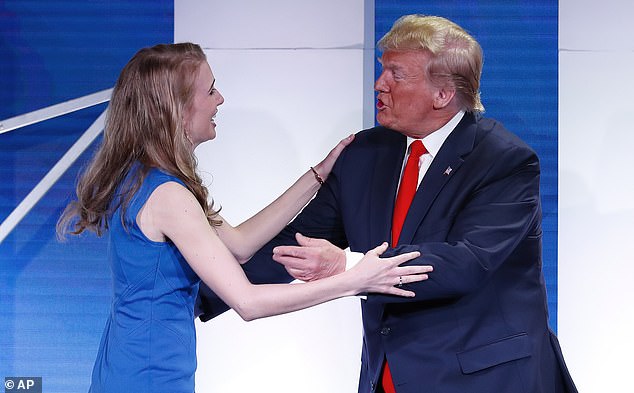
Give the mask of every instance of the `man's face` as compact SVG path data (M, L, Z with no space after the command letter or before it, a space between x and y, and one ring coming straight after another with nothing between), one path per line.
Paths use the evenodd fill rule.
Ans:
M382 72L375 84L375 91L377 91L377 120L379 124L413 137L419 137L427 131L426 122L430 122L429 117L433 109L434 97L438 90L429 81L425 71L430 55L422 50L414 50L400 51L388 50L383 53L380 61L382 65Z

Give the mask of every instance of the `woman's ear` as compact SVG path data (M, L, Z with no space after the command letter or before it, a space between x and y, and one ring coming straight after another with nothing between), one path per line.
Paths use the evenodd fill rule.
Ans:
M193 142L189 134L189 130L191 129L190 124L190 122L187 116L186 112L185 110L181 116L182 128L184 136L193 146Z

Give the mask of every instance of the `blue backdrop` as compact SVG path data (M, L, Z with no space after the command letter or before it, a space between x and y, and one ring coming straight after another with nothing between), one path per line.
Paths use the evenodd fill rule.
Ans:
M476 38L483 48L484 64L481 87L481 96L485 109L485 116L497 119L535 149L540 159L541 167L541 189L544 239L543 268L547 289L551 328L556 330L557 318L557 228L558 170L558 2L554 0L453 0L435 1L375 0L376 14L376 42L389 30L395 20L402 15L415 13L444 16L460 25ZM375 71L381 71L377 62Z
M45 392L86 392L110 298L110 273L105 261L105 243L90 234L66 243L56 242L54 231L55 222L73 191L76 174L92 153L90 148L0 245L0 380L9 376L42 376ZM0 120L112 87L122 66L141 47L173 40L173 1L141 0L88 1L5 0L0 5ZM556 328L557 269L557 1L398 1L376 0L376 39L380 38L400 15L408 13L438 14L452 19L470 31L482 44L485 54L482 94L487 116L495 117L535 148L541 159L545 241L544 268L547 283L552 326ZM0 135L0 223L9 214L106 107L99 106Z
M54 231L55 222L72 192L78 168L93 152L90 148L57 183L0 245L0 380L10 376L42 377L44 392L87 392L92 367L110 301L110 272L106 265L104 241L89 235L63 244L56 242ZM0 120L112 87L122 67L139 48L161 42L173 42L173 1L112 0L108 1L46 1L4 0L0 4ZM0 135L0 221L1 223L105 108L105 104Z

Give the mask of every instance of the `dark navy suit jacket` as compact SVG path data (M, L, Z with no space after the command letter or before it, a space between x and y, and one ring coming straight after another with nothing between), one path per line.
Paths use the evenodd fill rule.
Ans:
M532 393L577 392L566 368L556 336L549 330L546 294L542 271L542 240L538 158L533 150L495 121L467 113L444 143L419 186L405 221L398 246L387 251L384 256L415 250L421 251L421 257L407 263L434 265L429 280L404 286L416 292L415 298L370 294L362 303L364 334L359 392L375 391L384 357L388 360L397 392L470 393ZM253 282L281 282L290 280L282 266L270 260L272 247L279 244L294 244L293 234L297 232L326 239L341 247L349 246L352 251L365 252L390 238L392 212L406 145L406 137L382 126L357 133L353 143L345 149L319 193L292 223L244 267ZM225 310L204 287L201 293L202 320Z

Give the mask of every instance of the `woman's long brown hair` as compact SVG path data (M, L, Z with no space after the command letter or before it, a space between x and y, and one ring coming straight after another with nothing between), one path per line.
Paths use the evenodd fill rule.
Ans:
M150 168L158 168L179 178L194 195L203 209L211 225L220 225L216 212L207 200L208 192L197 172L197 163L191 142L186 138L184 116L193 98L193 88L199 67L206 62L206 57L200 46L190 43L164 44L142 49L124 67L114 88L108 110L102 144L80 178L76 189L77 199L67 206L57 224L58 237L63 238L67 233L79 234L86 230L94 231L100 237L107 228L110 215L119 207L126 210L133 195L138 190ZM140 166L136 176L130 177L122 184L135 163Z

